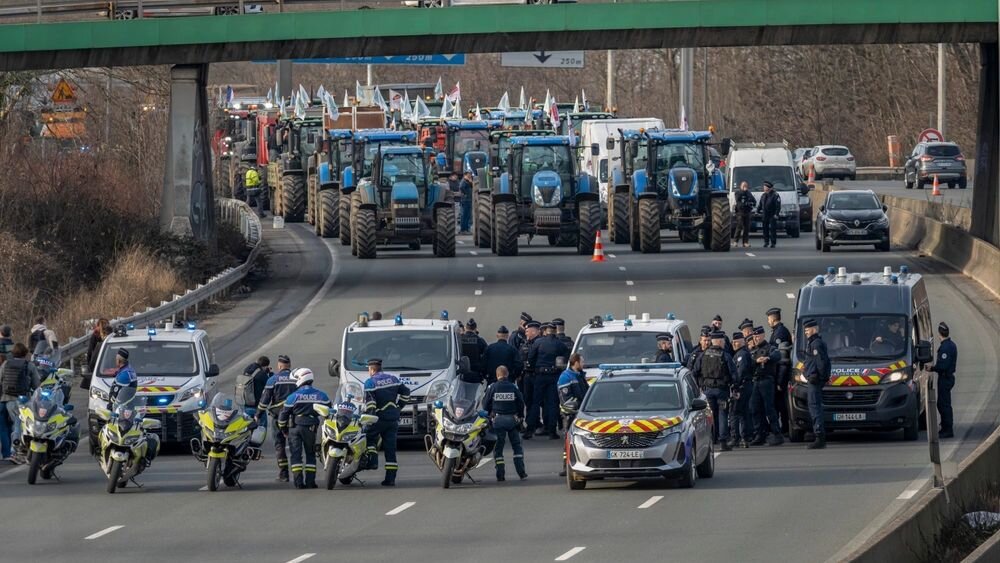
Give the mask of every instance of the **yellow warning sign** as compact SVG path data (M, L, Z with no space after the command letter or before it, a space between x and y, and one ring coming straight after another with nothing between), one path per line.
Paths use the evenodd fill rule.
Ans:
M75 92L68 82L62 78L56 86L51 98L54 103L74 103L76 100Z

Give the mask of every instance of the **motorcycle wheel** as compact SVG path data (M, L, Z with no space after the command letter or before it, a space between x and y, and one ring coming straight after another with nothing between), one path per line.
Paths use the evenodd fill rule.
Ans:
M207 481L208 490L213 492L218 490L221 474L221 459L210 456L208 464L208 472Z
M36 483L37 478L43 457L41 453L37 452L31 452L30 455L27 479L28 484L32 485Z
M335 488L337 477L340 471L341 461L339 458L330 461L326 468L326 482L327 490L332 490Z
M113 494L118 486L122 471L122 464L118 461L113 461L108 476L108 480L106 489L109 494Z
M445 489L449 489L452 481L451 478L454 471L456 460L453 458L446 458L443 465L442 472L442 487Z

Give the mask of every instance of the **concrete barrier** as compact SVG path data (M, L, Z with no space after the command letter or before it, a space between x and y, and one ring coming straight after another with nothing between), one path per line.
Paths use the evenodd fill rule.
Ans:
M1000 531L998 531L988 540L962 561L962 563L994 563L1000 560Z

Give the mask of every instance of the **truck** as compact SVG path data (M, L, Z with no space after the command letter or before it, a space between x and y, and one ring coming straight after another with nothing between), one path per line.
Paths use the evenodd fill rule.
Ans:
M339 234L342 246L352 245L352 254L354 250L352 241L351 218L356 210L353 206L359 202L352 195L360 180L370 176L375 155L384 147L413 146L416 140L416 133L412 131L395 131L384 129L365 129L355 131L348 145L343 150L349 152L349 164L341 173L339 202L340 224L345 227L340 229Z
M722 173L713 164L709 151L712 135L709 131L665 130L620 130L617 143L623 169L613 175L614 193L609 196L608 225L613 242L630 244L632 249L644 253L658 253L661 249L661 228L677 231L681 242L701 242L704 249L718 252L729 251L731 244L732 213ZM611 151L617 142L609 138L606 147ZM591 155L599 153L599 148L591 145Z
M777 227L792 238L799 238L801 230L800 211L800 186L790 150L785 142L740 142L731 144L726 160L727 164L725 173L729 199L732 203L742 181L748 182L750 190L758 202L763 190L763 181L770 181L781 199L781 209L779 214ZM755 210L751 217L751 233L762 229L762 217Z
M306 219L307 205L307 196L306 183L310 158L316 152L322 139L323 123L323 107L313 107L308 109L305 118L301 119L294 117L279 120L276 133L280 156L276 161L269 162L267 178L274 214L283 216L286 222L301 222Z

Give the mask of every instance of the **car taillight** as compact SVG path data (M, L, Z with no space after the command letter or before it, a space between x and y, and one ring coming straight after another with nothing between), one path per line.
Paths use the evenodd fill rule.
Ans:
M849 161L853 162L854 161L854 157L853 156L849 156L846 158L848 162Z
M826 160L826 157L822 156L818 156L814 159L821 162Z
M920 157L920 160L923 162L928 162L933 161L934 158L931 156L925 156L927 155Z
M956 155L955 160L960 161L964 161L965 159L965 157L961 154L957 156Z

